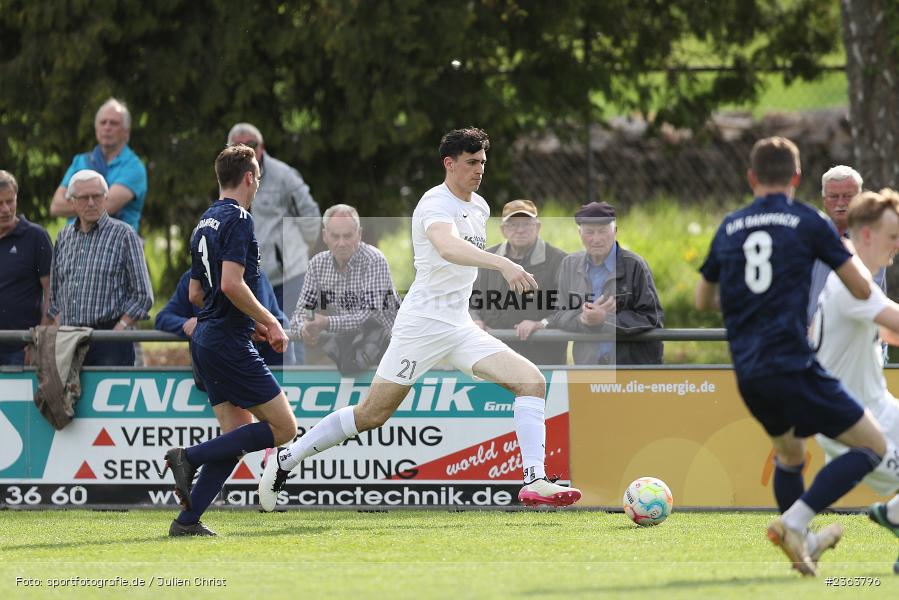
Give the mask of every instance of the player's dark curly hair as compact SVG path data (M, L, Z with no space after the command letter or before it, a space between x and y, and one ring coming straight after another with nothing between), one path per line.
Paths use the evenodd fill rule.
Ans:
M464 152L471 153L475 153L481 150L489 150L490 145L489 138L486 132L481 129L474 127L453 130L445 134L442 138L440 143L439 150L441 161L447 157L456 158Z
M218 156L215 162L215 169L219 186L223 189L237 188L245 172L255 172L252 162L255 157L254 148L241 144L227 146Z

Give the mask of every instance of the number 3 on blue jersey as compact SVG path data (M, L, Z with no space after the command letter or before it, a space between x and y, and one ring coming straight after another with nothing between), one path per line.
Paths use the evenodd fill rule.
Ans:
M211 277L211 269L208 256L209 255L207 247L206 237L202 236L200 241L198 245L198 249L201 254L201 262L203 263L207 277L210 287L214 287Z
M768 290L772 282L773 269L769 260L771 256L773 243L770 234L762 230L751 233L746 239L743 245L743 249L746 261L745 270L745 281L750 291L756 294L761 294Z

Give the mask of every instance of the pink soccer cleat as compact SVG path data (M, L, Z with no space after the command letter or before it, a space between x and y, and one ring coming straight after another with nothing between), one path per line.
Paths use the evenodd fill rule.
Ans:
M523 486L518 495L519 501L528 506L539 506L543 505L559 507L568 506L578 501L581 497L581 492L576 488L559 485L545 478L541 478Z

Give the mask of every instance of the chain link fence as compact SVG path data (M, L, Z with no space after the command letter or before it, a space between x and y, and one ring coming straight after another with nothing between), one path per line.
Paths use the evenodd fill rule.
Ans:
M749 192L746 177L750 149L757 139L773 135L785 136L796 142L801 152L804 177L799 193L800 198L816 202L820 195L820 175L833 165L852 163L852 142L848 119L848 88L843 67L834 67L814 82L785 85L778 74L771 73L759 104L752 107L723 110L715 114L701 132L664 126L651 132L646 121L636 117L613 117L604 125L592 124L588 134L582 131L545 131L520 139L516 147L515 178L525 195L538 202L554 200L575 206L596 199L605 199L625 208L633 202L663 196L687 202L707 202L746 197Z

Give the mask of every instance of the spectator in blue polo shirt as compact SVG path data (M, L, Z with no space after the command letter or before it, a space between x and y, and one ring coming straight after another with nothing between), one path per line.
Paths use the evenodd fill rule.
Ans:
M137 233L147 190L147 174L145 166L128 145L131 129L131 116L126 106L116 98L110 98L99 109L95 118L95 133L98 144L92 151L76 155L64 176L53 198L50 210L52 216L70 217L70 223L76 215L73 206L65 194L71 178L79 170L90 169L103 175L109 188L105 209L109 216L126 222Z
M23 330L41 324L51 324L48 315L52 246L48 233L41 227L28 221L24 216L16 214L18 185L13 175L0 169L0 330ZM23 365L25 361L24 343L0 343L0 365Z
M164 308L157 315L155 319L155 326L157 330L173 333L185 339L192 337L197 321L200 308L190 302L189 297L189 287L190 271L188 270L181 276L175 291ZM289 321L279 306L272 286L264 272L260 271L260 277L258 287L255 291L258 301L277 318L285 328L289 325ZM277 367L294 364L293 343L289 344L287 348L283 354L276 351L265 341L256 342L257 351L269 367Z

